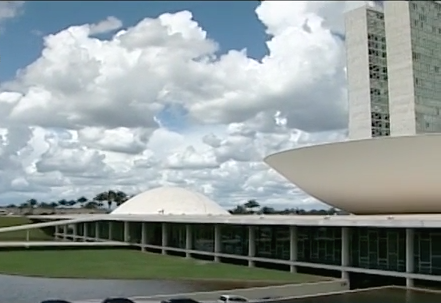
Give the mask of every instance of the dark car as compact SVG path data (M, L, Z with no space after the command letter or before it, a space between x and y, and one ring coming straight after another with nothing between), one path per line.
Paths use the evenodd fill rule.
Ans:
M40 303L71 303L71 302L64 300L55 299L51 299L49 300L45 300Z
M109 298L105 299L102 303L135 303L135 302L127 298Z
M174 299L170 299L161 301L161 303L201 303L193 299L189 298L172 298Z
M274 300L282 298L283 297L277 296L269 296L261 298L261 300Z

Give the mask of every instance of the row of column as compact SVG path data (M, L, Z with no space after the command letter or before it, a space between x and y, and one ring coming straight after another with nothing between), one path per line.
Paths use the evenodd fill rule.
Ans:
M350 266L349 227L342 227L342 236L341 259L342 273L341 278L349 280L349 274L345 269ZM406 273L414 273L414 230L411 228L406 228ZM249 243L248 248L248 266L253 267L255 262L250 258L255 257L255 226L249 226L248 231L249 235L248 239ZM290 226L290 261L294 262L297 261L297 226ZM214 232L214 242L215 262L219 262L219 255L221 251L221 234L220 225L215 225ZM186 224L186 257L191 257L192 243L192 225ZM167 254L168 234L168 223L162 223L162 254ZM147 231L145 221L142 224L141 242L143 251L147 243ZM124 222L124 242L130 242L129 222ZM413 287L414 284L413 279L407 278L405 283L409 287ZM95 224L95 236L98 240L99 230L99 225ZM63 238L67 238L67 226L63 226ZM87 235L88 224L84 224L84 235ZM296 265L291 265L290 271L294 273L296 270ZM110 226L108 238L112 240L112 229ZM77 236L76 225L74 225L73 234Z

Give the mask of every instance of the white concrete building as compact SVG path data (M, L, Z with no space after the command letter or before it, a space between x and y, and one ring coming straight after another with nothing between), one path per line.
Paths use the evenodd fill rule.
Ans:
M441 5L440 1L384 1L384 8L366 6L347 13L346 18L346 38L349 105L349 129L350 139L361 139L382 136L399 136L441 132Z
M321 216L273 215L175 214L143 213L133 208L129 214L87 215L66 215L34 216L30 218L37 221L55 221L2 228L0 232L6 232L54 226L56 237L65 241L88 241L126 244L140 249L166 254L170 253L184 257L210 259L216 262L235 262L252 267L272 264L295 273L307 269L332 271L334 276L355 281L351 274L370 274L390 277L387 279L398 279L408 286L413 286L416 281L441 281L441 214L426 215L375 215ZM169 210L178 209L180 212L195 201L174 199L169 202ZM367 201L354 201L355 209L361 210L369 208ZM331 184L337 188L334 194L340 191L338 198L344 198L341 184ZM331 162L340 160L335 158L340 152L330 150ZM351 189L347 192L355 198L363 198L363 194L356 196L357 191ZM317 162L299 155L300 162ZM389 207L401 208L397 198ZM144 200L138 206L145 211L144 205L152 201ZM321 194L327 193L326 186L323 192L315 185L315 190ZM160 191L182 191L175 188L165 188ZM399 143L404 138L385 138L381 140L398 140ZM362 150L363 146L354 151L353 155ZM366 142L382 142L379 140L366 140ZM293 163L287 161L285 166L290 167ZM150 193L139 196L149 197ZM365 189L361 188L361 193L366 193ZM32 241L28 234L27 241ZM339 145L352 144L348 142ZM166 192L163 197L169 196Z

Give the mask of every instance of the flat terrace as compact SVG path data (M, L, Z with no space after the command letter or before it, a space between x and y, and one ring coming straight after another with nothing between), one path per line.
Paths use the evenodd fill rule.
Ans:
M441 214L426 214L404 215L399 214L383 215L348 215L320 216L316 215L312 216L296 215L219 215L215 216L207 215L116 215L110 214L102 215L86 214L88 215L79 214L77 215L41 215L29 216L30 219L51 221L56 220L70 220L63 223L65 224L90 221L115 221L138 222L153 222L201 224L223 224L246 225L285 225L308 226L362 227L373 226L378 227L441 228Z

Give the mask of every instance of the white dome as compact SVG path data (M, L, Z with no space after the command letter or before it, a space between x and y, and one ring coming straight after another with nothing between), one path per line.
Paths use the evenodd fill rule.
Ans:
M201 194L187 189L176 187L159 187L140 194L130 199L115 209L111 214L122 215L126 215L130 214L137 215L157 215L159 214L170 215L231 215L228 211L224 209L215 202Z

